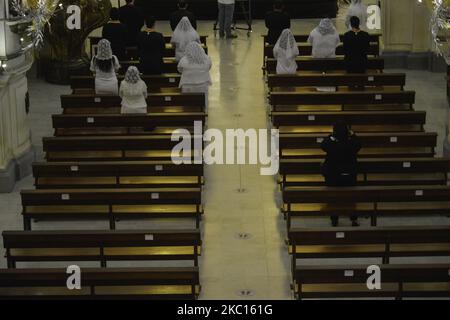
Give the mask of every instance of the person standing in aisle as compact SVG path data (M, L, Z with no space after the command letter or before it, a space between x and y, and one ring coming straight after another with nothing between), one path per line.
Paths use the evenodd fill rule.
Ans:
M235 4L235 0L218 0L218 7L219 15L218 19L219 25L219 34L221 38L225 37L229 39L237 38L237 36L231 32L231 28L233 20Z

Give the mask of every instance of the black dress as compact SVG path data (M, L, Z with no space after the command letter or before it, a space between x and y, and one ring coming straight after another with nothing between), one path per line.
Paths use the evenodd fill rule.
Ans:
M265 23L266 27L268 30L268 35L267 40L270 45L275 45L283 30L291 27L291 24L289 16L283 12L271 11L266 14Z
M142 28L144 24L144 17L142 13L140 8L133 5L127 5L120 7L119 11L120 17L121 22L126 25L128 32L126 43L129 46L135 46L137 43L137 37Z
M369 50L370 42L370 38L368 33L364 31L355 32L353 31L349 31L345 33L343 41L344 49L346 67L347 73L365 73L367 69L367 55Z
M358 168L357 155L361 148L361 144L358 138L354 135L352 135L347 139L340 141L331 135L322 142L321 147L326 153L326 158L323 167L323 174L325 178L326 185L331 187L342 186L352 186L356 185Z
M164 37L161 33L157 32L148 32L144 31L139 34L138 39L138 43L140 58L140 72L147 74L162 74L164 71L164 62L163 60L165 48L165 42Z
M197 29L197 26L196 19L193 13L187 10L185 10L179 9L171 14L170 17L170 23L172 31L174 31L181 19L186 16L189 20L191 24L194 29Z
M126 26L121 23L107 23L103 28L102 33L102 37L110 41L112 50L114 55L121 61L126 60L126 40L128 31Z

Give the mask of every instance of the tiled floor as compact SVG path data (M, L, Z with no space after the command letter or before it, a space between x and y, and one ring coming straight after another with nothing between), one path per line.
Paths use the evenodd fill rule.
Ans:
M201 261L202 299L240 299L238 292L245 289L251 290L254 295L242 299L290 299L289 280L289 259L284 241L285 237L285 223L279 212L279 193L274 178L259 175L259 168L255 166L214 166L206 167L206 183L204 197L206 205L203 223L204 243ZM265 31L262 21L257 21L252 36L248 38L244 32L239 32L240 38L232 41L216 39L211 32L212 23L200 23L200 34L209 34L208 47L214 65L212 70L213 84L210 91L209 128L267 128L266 90L261 71L262 59L262 43L261 36ZM428 111L427 130L439 132L440 142L438 152L442 153L442 144L447 118L447 108L444 74L416 71L394 70L407 73L407 88L417 91L416 109ZM31 114L30 119L34 144L40 157L42 154L41 137L52 135L50 114L59 112L59 95L70 91L67 87L49 85L40 80L30 79ZM21 208L19 191L24 188L32 188L32 178L28 177L19 183L12 194L0 194L0 230L21 229L22 225L20 217ZM98 222L81 223L67 222L42 222L35 225L35 229L106 228L106 223ZM438 217L429 219L380 219L380 225L403 223L414 224L450 224L450 218ZM158 226L175 227L192 226L190 222L150 222L145 223L148 228ZM317 21L296 21L293 28L296 33L306 33ZM306 219L296 223L307 226L328 226L328 219ZM122 221L118 228L142 228L142 223ZM168 35L168 24L162 22L158 27ZM243 240L238 237L241 233L248 234L248 239ZM5 260L0 258L0 267L5 267ZM348 221L342 221L342 225L348 225ZM361 223L367 226L368 220Z

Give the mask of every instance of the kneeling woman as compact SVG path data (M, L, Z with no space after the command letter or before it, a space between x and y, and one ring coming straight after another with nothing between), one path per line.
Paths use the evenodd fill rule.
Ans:
M191 42L186 46L185 55L180 61L178 65L178 70L181 74L181 78L179 86L184 93L194 92L195 93L205 93L205 111L207 110L208 104L208 95L209 87L212 83L209 71L210 71L212 65L211 60L198 42Z
M274 57L277 61L276 74L295 74L297 71L297 64L296 59L299 54L299 50L294 36L290 30L291 29L285 29L283 31L274 47L273 51Z
M119 61L116 56L112 54L111 46L109 41L105 39L101 39L98 44L97 54L93 57L91 63L90 70L95 73L95 90L96 94L109 94L118 95L118 82L117 78L116 73L120 67Z
M122 99L122 104L121 113L147 113L147 106L146 99L148 94L147 91L147 86L145 82L140 78L139 70L134 66L130 66L127 71L125 75L125 79L121 83L119 94Z

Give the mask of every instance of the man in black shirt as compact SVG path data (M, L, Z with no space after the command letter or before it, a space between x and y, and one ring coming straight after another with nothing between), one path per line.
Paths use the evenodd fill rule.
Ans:
M354 16L350 18L350 22L352 29L346 33L345 33L343 41L344 50L346 67L348 73L365 73L367 69L367 57L369 49L370 43L370 38L368 33L360 29L360 21L358 17Z
M128 31L127 42L127 46L135 46L137 43L137 37L142 28L144 24L144 17L139 8L134 5L134 0L126 0L126 5L119 8L120 21L127 26Z
M178 6L178 10L177 10L171 14L170 19L170 23L172 31L176 28L181 19L186 16L189 20L194 29L197 29L197 25L195 16L192 12L187 10L188 9L188 5L186 1L184 0L179 0L177 6Z
M103 27L102 34L102 38L106 39L110 41L112 50L114 55L121 61L126 60L126 40L128 31L126 26L120 22L119 17L119 10L116 8L112 8L110 11L110 21Z
M138 43L140 58L140 63L139 70L144 74L162 74L164 71L164 62L163 60L165 48L165 43L164 36L160 33L156 31L155 26L155 22L156 22L154 17L148 17L146 20L146 27L138 36Z
M273 7L273 11L266 13L265 24L268 29L268 35L267 40L270 45L275 45L279 37L284 29L289 29L291 26L290 18L284 11L284 3L280 0L275 0Z
M333 187L348 187L355 186L357 182L358 165L357 160L357 154L361 148L361 144L357 136L352 132L351 132L346 124L341 121L334 125L333 134L326 138L321 145L322 150L326 152L326 156L322 171L325 181L326 186ZM331 218L333 226L337 226L339 217L334 214ZM357 216L352 215L351 218L353 226L358 226Z

